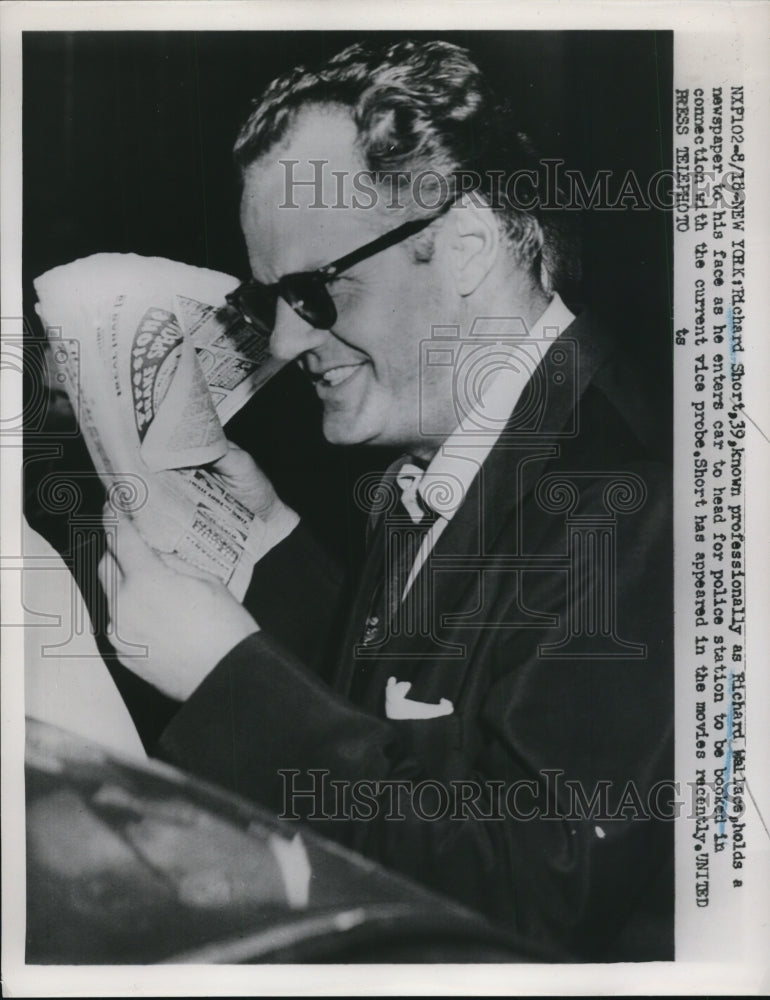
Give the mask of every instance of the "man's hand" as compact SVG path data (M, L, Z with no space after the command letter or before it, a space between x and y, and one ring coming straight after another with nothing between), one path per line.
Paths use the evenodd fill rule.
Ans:
M211 465L211 469L220 476L226 489L258 517L264 521L268 521L272 513L282 505L270 481L259 468L249 453L228 440L229 449L226 455Z
M120 659L125 666L166 694L178 700L187 699L223 656L244 638L258 630L258 626L249 614L217 579L189 568L185 573L166 564L144 541L131 521L123 516L117 523L117 545L112 542L112 531L107 531L108 547L99 565L99 578L106 595ZM146 654L123 647L121 643L140 644L147 647ZM178 558L173 566L185 567Z

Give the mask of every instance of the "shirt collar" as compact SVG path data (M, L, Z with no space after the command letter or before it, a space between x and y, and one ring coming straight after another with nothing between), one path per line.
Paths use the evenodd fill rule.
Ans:
M413 520L419 521L423 513L412 491L418 490L424 503L440 517L450 520L462 503L480 467L499 438L533 372L533 367L499 364L498 370L484 377L483 393L478 405L469 410L455 430L441 446L424 472L410 462L402 465L396 479L402 490L402 499ZM489 332L501 340L513 338L521 345L532 344L531 364L535 364L550 344L559 337L576 317L555 292L545 311L532 327L526 340L521 335L521 323L510 320L488 320L495 325Z

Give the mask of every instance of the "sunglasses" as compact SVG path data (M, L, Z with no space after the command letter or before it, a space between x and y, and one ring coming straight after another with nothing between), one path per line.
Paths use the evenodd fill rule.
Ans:
M267 336L273 332L279 295L306 323L315 328L329 330L337 320L337 310L327 287L337 276L357 264L417 234L439 218L448 210L452 203L449 199L438 213L426 218L409 221L386 233L327 265L312 271L290 273L281 277L277 282L267 285L255 279L248 280L226 295L226 302L239 312L244 320Z

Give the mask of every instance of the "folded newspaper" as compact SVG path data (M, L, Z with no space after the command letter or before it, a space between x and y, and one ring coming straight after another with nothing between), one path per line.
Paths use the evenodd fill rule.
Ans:
M123 502L144 538L157 552L173 554L221 579L239 600L246 592L265 525L229 491L210 467L229 450L223 426L282 365L270 356L267 340L225 303L225 295L237 285L235 277L165 259L119 254L99 254L51 269L35 280L39 313L46 327L56 378L69 395L90 455L115 507ZM126 493L134 502L125 504Z

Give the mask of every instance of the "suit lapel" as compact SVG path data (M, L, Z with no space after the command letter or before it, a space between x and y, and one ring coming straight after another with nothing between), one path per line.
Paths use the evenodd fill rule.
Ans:
M552 346L530 381L542 395L540 412L533 411L533 394L525 392L519 400L503 432L476 476L463 503L437 542L430 568L434 581L435 614L452 615L461 606L472 612L474 600L484 600L481 568L490 569L498 557L524 557L537 551L541 535L548 528L548 517L525 517L525 502L549 466L560 453L561 444L579 433L580 399L611 354L611 343L580 316ZM521 608L521 623L535 623L539 616L530 616ZM557 350L564 352L563 360L557 364L551 356ZM500 545L500 534L506 529L505 545ZM562 376L557 383L554 375Z

